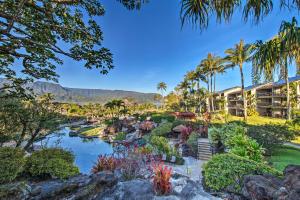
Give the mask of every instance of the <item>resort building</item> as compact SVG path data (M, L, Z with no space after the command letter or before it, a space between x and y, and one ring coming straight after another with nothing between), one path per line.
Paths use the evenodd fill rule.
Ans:
M280 81L250 86L245 88L248 109L252 107L262 116L267 116L272 117L283 118L287 116L287 108L286 87L284 79ZM228 113L235 116L243 116L244 109L242 95L241 91L241 87L236 87L223 90L218 92L213 95L213 105L214 111L219 111L223 110ZM290 86L290 95L292 107L296 108L300 108L300 75L295 77L289 78Z

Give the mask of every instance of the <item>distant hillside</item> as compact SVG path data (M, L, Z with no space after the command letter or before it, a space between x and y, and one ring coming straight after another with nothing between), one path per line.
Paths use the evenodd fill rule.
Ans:
M128 97L134 98L138 103L154 102L155 93L143 93L131 91L117 90L93 89L88 89L70 88L64 87L59 84L44 82L38 81L29 85L33 90L35 94L40 95L47 93L52 93L54 96L56 101L61 102L71 102L84 104L85 103L105 103L112 99L120 99ZM7 81L0 78L0 86Z

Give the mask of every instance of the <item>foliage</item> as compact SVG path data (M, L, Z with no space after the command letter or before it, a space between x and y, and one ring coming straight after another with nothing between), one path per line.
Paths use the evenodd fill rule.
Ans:
M220 154L213 156L213 158L204 165L204 178L206 186L215 191L225 191L230 189L231 191L236 193L240 192L242 186L243 180L243 176L251 174L265 174L265 173L274 175L278 176L282 175L280 172L262 163L259 163L230 153L228 154Z
M120 165L121 161L121 160L116 158L112 156L102 155L100 155L97 160L97 161L92 168L91 172L93 173L97 173L103 171L112 171L112 172Z
M183 127L183 129L181 131L181 140L184 142L186 142L193 130L191 127Z
M160 163L154 163L153 162L152 167L154 174L153 181L155 193L156 191L158 194L165 195L170 193L171 191L171 184L170 180L172 173L172 168L164 165Z
M36 99L23 100L18 98L7 98L1 99L0 104L0 135L4 135L9 136L14 139L17 143L18 148L22 142L27 141L27 143L24 148L26 150L30 147L35 140L43 134L57 129L59 124L62 119L61 115L55 111L55 105L51 103L52 99L51 95L47 94Z
M288 142L294 138L295 134L296 133L292 131L285 125L276 124L272 123L267 124L258 126L248 126L248 128L247 135L254 139L264 148L265 148L267 154L270 154L275 149L279 146L286 142Z
M122 132L118 132L115 137L114 140L119 141L121 141L126 139L126 133Z
M204 122L206 125L210 123L211 121L211 114L209 112L205 112L202 117Z
M162 113L158 113L160 114L155 114L151 115L151 120L155 122L156 123L160 123L164 121L164 120L169 122L173 122L175 120L175 116L168 114Z
M96 0L70 1L57 1L45 2L41 0L26 2L20 2L13 0L7 0L2 2L0 7L1 35L0 49L1 53L0 62L1 74L15 83L12 85L6 85L1 89L9 89L12 91L11 87L17 85L23 80L41 79L52 80L56 81L58 76L55 71L56 67L64 64L60 56L65 56L74 60L82 62L87 69L97 68L103 74L107 74L109 70L113 68L112 61L112 54L108 49L102 46L103 36L102 30L96 21L96 17L104 15L104 9L100 2ZM14 66L18 63L22 63L18 74ZM16 77L25 77L22 79Z
M243 12L243 16L242 16L245 21L250 21L256 24L272 13L276 1L272 0L264 1L243 1L239 0L229 1L227 0L216 3L215 1L203 1L181 0L181 7L180 16L181 18L182 26L187 23L190 23L196 26L199 26L202 31L207 28L211 19L216 19L211 16L216 16L218 23L231 21L233 15L236 11L241 9ZM281 0L278 9L284 9L299 10L300 2L297 1Z
M248 159L253 160L257 162L261 162L263 158L263 150L259 144L254 140L248 137L247 135L243 134L240 134L236 135L231 136L233 137L228 138L226 142L226 146L230 148L230 153L241 156Z
M50 176L53 177L57 177L63 179L73 176L79 173L79 171L78 167L74 166L74 155L70 152L62 149L56 148L50 148L48 149L44 149L39 151L33 152L31 156L27 159L25 167L25 172L34 177L45 178Z
M22 150L18 148L1 147L0 150L0 183L3 183L13 181L23 169L25 162L25 152Z
M155 147L158 152L158 153L165 154L169 155L171 152L171 147L168 142L168 139L164 138L166 137L157 136L153 136L150 138L150 142L153 147Z
M281 171L283 171L286 166L292 164L296 165L300 165L300 150L296 148L287 146L282 146L278 148L277 148L272 155L269 160L272 166L278 170Z
M262 161L263 158L262 153L263 155L263 150L259 144L253 139L249 138L246 134L246 128L243 126L235 123L231 123L226 125L225 125L220 128L212 128L209 133L210 140L214 143L216 144L219 142L223 143L229 150L229 152L258 162Z
M152 135L158 136L162 136L166 137L168 133L170 133L172 130L172 123L166 122L167 123L163 123L158 126L159 127L154 128L151 132Z
M140 124L139 129L143 131L144 131L148 132L146 131L151 131L154 127L154 126L153 122L149 121L144 121Z
M196 132L192 132L189 137L187 141L188 146L189 145L193 152L197 153L198 151L198 142L199 134Z

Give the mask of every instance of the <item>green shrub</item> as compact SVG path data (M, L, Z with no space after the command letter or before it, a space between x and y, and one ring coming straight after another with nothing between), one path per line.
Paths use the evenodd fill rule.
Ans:
M157 136L152 136L150 139L150 144L154 147L155 147L158 152L158 153L165 154L169 155L171 153L172 149L168 142L168 141L165 137Z
M115 136L115 140L120 141L127 139L126 138L126 133L122 132L121 132L117 133L117 135Z
M160 123L164 120L170 122L174 122L175 118L175 116L167 114L152 114L151 116L151 120L155 122L156 123Z
M197 152L198 150L198 140L199 136L198 133L194 132L192 132L187 141L187 143L191 148L193 152Z
M157 127L153 129L151 133L153 134L151 135L160 136L165 136L172 131L172 123L166 122L167 123L163 123L161 124Z
M204 174L205 185L211 189L215 191L221 191L240 192L242 185L244 175L255 174L270 174L281 177L282 173L262 163L259 163L233 154L219 154L214 156L211 160L204 165Z
M286 142L290 142L293 138L294 140L295 132L290 130L287 126L278 124L273 124L269 124L256 126L249 126L247 130L247 135L252 138L256 140L263 148L265 148L267 154L271 154L275 148L282 144Z
M0 149L0 183L3 183L13 181L23 169L25 162L25 152L22 150L18 148L2 147Z
M73 176L79 173L79 171L78 167L74 166L74 157L72 153L63 149L55 148L44 149L40 151L33 152L32 154L27 160L25 168L25 172L34 177L44 178L49 176L54 177L63 178L61 179L67 178L71 176Z
M243 126L239 124L233 123L222 126L221 128L212 128L209 133L209 137L212 142L212 143L216 144L219 142L223 143L229 151L230 152L237 155L259 162L262 161L263 157L263 150L260 145L255 141L257 140L252 139L246 135L246 133L247 129Z

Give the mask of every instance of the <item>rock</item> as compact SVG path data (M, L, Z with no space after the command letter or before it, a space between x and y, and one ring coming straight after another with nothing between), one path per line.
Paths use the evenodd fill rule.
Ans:
M46 181L39 183L35 183L31 185L32 189L31 195L29 199L35 200L40 199L93 199L95 195L102 192L105 188L110 187L116 184L117 180L111 172L99 172L101 173L90 175L91 176L85 175L80 175L72 177L66 180L54 180Z
M16 143L17 145L16 141L12 141L14 140L7 142L6 142L2 144L2 147L16 147Z
M173 130L174 132L181 133L183 129L184 131L187 127L183 125L179 125L173 128Z
M244 197L251 199L260 199L269 200L274 199L275 194L277 190L279 190L280 187L272 182L272 181L267 179L266 177L259 175L251 175L249 176L245 176L244 181L244 186L242 192Z
M284 179L282 180L270 175L249 175L244 177L242 192L243 196L248 199L265 200L269 200L273 199L280 200L300 200L300 165L290 165L285 168L284 173Z
M95 198L98 200L109 200L117 199L124 200L122 199L135 200L150 200L154 198L154 194L153 187L150 181L148 180L137 179L129 181L121 182L120 182L112 188L108 190L107 190Z
M74 137L78 136L78 133L74 131L70 131L69 133L69 137Z
M135 131L137 132L131 133L126 135L126 141L131 142L139 138L139 131Z
M20 182L18 183L4 184L0 186L0 199L11 200L21 200L28 198L30 193L31 193L31 188L28 184L23 182Z

